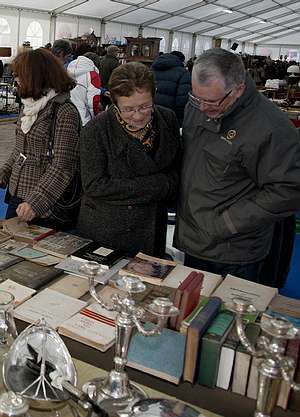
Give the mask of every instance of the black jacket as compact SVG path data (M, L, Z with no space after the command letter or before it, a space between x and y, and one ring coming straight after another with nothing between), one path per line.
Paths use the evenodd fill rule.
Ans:
M78 227L80 234L106 245L132 253L139 251L156 256L163 256L165 252L165 245L167 222L167 207L169 199L174 199L177 193L179 176L179 129L174 113L168 109L156 107L154 117L156 121L158 146L154 156L149 155L142 144L127 134L118 122L110 109L102 113L86 125L82 132L80 143L80 150L82 181L84 191L79 218Z
M191 74L184 68L183 63L177 56L170 54L163 54L157 58L151 67L154 73L155 77L156 88L155 103L162 106L172 109L176 113L180 126L182 125L184 113L184 109L188 99L188 94L191 89Z
M235 264L243 264L255 262L264 259L270 250L275 222L294 213L300 209L300 151L299 134L282 111L256 90L253 81L247 76L245 93L225 112L222 118L215 120L210 119L191 103L187 105L183 127L184 151L180 197L175 235L175 246L193 256L212 261Z

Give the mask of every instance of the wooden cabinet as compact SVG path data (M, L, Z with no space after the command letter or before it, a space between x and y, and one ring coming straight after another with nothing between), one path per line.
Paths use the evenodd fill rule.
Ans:
M146 38L139 37L135 38L131 37L126 37L127 42L126 55L126 61L129 62L134 61L138 61L147 64L151 64L158 55L159 53L159 46L161 38L156 38L152 37Z

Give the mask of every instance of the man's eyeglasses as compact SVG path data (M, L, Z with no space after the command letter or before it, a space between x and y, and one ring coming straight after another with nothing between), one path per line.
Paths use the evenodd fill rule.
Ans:
M153 110L153 104L148 104L150 105L143 105L136 107L129 107L119 108L120 113L127 116L132 116L137 112L141 113L142 114L147 114Z
M200 105L205 105L213 107L220 107L221 105L232 92L233 90L231 89L230 91L226 93L224 97L219 100L215 101L212 101L204 100L200 98L195 96L191 93L189 93L189 98L190 102L198 107L200 107Z

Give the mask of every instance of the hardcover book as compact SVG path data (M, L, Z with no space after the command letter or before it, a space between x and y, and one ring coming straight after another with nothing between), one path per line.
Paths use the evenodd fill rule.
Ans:
M196 373L200 357L199 352L199 348L201 339L205 332L218 314L221 304L221 299L217 297L211 297L209 300L194 318L188 328L187 335L187 339L185 355L184 380L193 383Z
M182 375L184 363L184 359L185 343L186 339L184 335L178 332L166 328L165 327L160 335L153 337L146 337L139 333L134 334L130 343L128 355L128 361L127 366L137 369L144 372L166 380L175 384L178 384Z
M288 340L287 347L285 354L285 356L286 356L293 359L295 364L295 368L294 369L291 373L291 377L294 378L296 370L297 365L299 360L300 346L300 339L291 339L293 340ZM281 383L279 394L277 402L277 406L281 407L285 410L287 410L291 390L291 386L284 380L282 380Z
M37 250L27 246L27 247L16 248L12 250L11 251L10 253L14 255L30 261L36 263L40 265L47 266L55 265L61 261L61 258L56 257L51 255L48 255L43 252Z
M287 315L300 319L300 300L287 297L280 295L276 295L270 304L270 307L273 312L286 314Z
M14 313L15 317L30 323L35 323L38 319L44 318L48 325L49 325L55 329L65 321L86 306L85 301L78 300L48 288L39 293L16 308Z
M65 258L81 248L92 242L88 239L87 239L74 235L68 234L63 232L59 232L54 235L49 236L34 245L34 249L56 256L60 258Z
M23 242L16 241L13 239L9 239L0 245L0 251L3 253L7 253L12 254L15 250L22 249L28 246L29 245Z
M241 395L246 395L247 386L250 368L252 356L243 345L239 342L236 353L233 373L232 388L232 392L237 393ZM246 335L252 345L256 346L256 342L260 332L260 326L254 323L248 323L245 330Z
M62 272L58 270L51 267L46 267L38 265L28 261L22 261L0 272L0 281L5 281L3 280L9 279L20 284L33 289L38 289L52 281L56 277L62 273Z
M120 250L116 250L109 248L101 246L97 243L93 242L88 245L80 249L71 255L71 259L82 261L94 261L98 263L104 269L109 269L121 259L126 255Z
M158 284L162 282L175 267L176 263L172 261L162 259L146 255L140 252L123 268L119 272L120 275L129 275L138 277L142 280L154 284Z
M174 305L180 310L180 306L182 297L184 291L187 287L194 279L196 275L196 271L192 271L180 284L176 290L174 300ZM169 327L175 330L176 328L177 316L175 316L170 319L170 323Z
M199 363L198 376L198 383L209 387L214 388L216 384L217 380L221 348L225 340L235 321L235 314L227 310L223 310L218 314L202 338Z
M278 289L266 286L253 282L230 275L227 275L223 282L220 285L214 292L213 295L221 298L225 304L231 305L234 298L241 298L246 299L252 304L253 304L258 311L265 311L275 295L278 293Z
M74 298L80 298L89 291L89 283L86 279L72 275L67 275L62 277L57 281L49 286L50 289L54 290Z
M9 279L7 279L7 280L1 283L0 284L0 290L7 291L11 293L14 297L15 298L14 303L15 306L17 306L23 302L27 300L33 295L36 293L36 290L26 287L15 282Z
M87 345L104 352L110 348L114 344L115 338L115 318L118 313L105 310L97 303L93 303L61 324L58 330L59 333Z
M213 291L218 287L223 280L222 276L208 272L195 269L179 264L178 263L175 267L165 279L163 284L169 287L178 288L179 286L186 278L190 273L195 272L202 273L204 276L201 292L201 295L208 296L212 295Z
M147 283L146 289L143 293L134 294L134 298L141 306L145 306L151 304L155 298L162 297L169 298L172 302L174 299L175 293L175 289L171 288L161 285L156 285Z
M254 399L258 398L257 397L258 379L258 367L260 362L258 358L254 357L252 357L251 365L250 367L248 383L247 390L247 397Z
M21 262L21 259L16 256L14 256L10 254L4 252L0 252L0 271L1 271L17 263Z
M233 326L226 339L221 349L219 365L218 374L217 379L216 386L225 390L228 390L230 386L233 373L233 369L236 351L240 340L238 336L236 326Z
M20 241L27 242L25 243L33 244L42 239L50 235L55 233L55 230L48 228L32 224L29 224L20 220L18 217L5 220L3 226L3 230L11 236L13 236L15 240Z
M194 310L182 321L180 328L180 332L184 333L182 334L187 334L188 329L194 319L202 310L208 302L210 298L202 295L200 295L200 299L198 304Z
M0 230L0 243L1 243L5 242L11 238L11 236L7 233L2 230Z
M190 283L188 283L186 287L183 291L182 296L180 302L180 308L179 306L180 311L176 321L175 328L178 332L180 330L181 324L184 319L195 309L199 301L204 275L201 273L196 273L196 274Z

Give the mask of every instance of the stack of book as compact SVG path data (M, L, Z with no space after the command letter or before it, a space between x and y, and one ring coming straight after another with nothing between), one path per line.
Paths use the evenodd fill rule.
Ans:
M86 295L88 291L88 280L81 267L87 261L96 261L99 265L99 272L95 279L96 284L103 284L95 289L107 303L113 293L126 296L116 288L116 283L122 275L136 276L147 283L146 291L135 296L136 303L145 307L158 297L169 297L181 311L178 316L170 320L169 326L159 337L147 338L137 333L133 336L129 351L129 366L178 384L181 379L211 387L216 387L253 398L256 394L257 384L257 363L241 344L236 332L234 315L229 311L233 298L246 298L260 311L264 311L262 319L278 315L287 317L300 327L300 301L280 296L276 289L264 286L228 275L223 281L222 276L189 268L171 261L157 258L140 253L129 261L123 252L105 247L78 236L24 224L15 219L3 223L4 227L0 236L0 290L10 291L15 297L15 316L27 322L33 322L42 317L63 335L105 352L115 342L115 323L116 313L107 312ZM254 346L260 334L260 328L256 321L258 314L247 316L246 334ZM299 354L300 348L299 340L287 342L286 353L299 365L295 368L294 379L300 380ZM290 397L290 404L297 404L297 400L286 383L282 382L278 404L286 410ZM151 326L152 317L144 315L145 326ZM78 300L84 296L85 301Z

